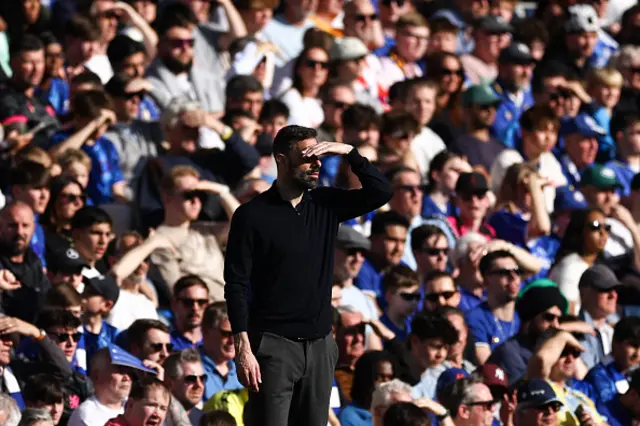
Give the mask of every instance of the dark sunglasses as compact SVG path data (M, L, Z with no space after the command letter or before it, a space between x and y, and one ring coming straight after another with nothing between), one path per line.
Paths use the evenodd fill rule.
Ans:
M359 254L364 254L364 250L359 248L353 248L346 250L347 256L355 256Z
M154 351L152 352L156 353L161 351L165 348L167 352L171 352L173 350L173 346L175 346L171 343L153 343L148 346Z
M207 379L207 374L202 374L204 375L188 375L183 378L184 382L188 384L195 385L199 380L203 385L205 384Z
M228 338L226 339L233 337L233 333L231 330L227 330L219 329L218 330L222 338Z
M566 357L570 355L572 355L574 359L576 359L580 357L581 353L578 349L570 347L565 347L561 354L561 357Z
M206 192L204 191L194 190L190 190L188 191L184 191L182 194L182 198L187 201L191 201L196 199L197 198L206 198Z
M191 307L195 304L199 305L198 306L198 307L202 307L206 306L209 302L209 301L210 300L206 299L180 298L178 300L186 307Z
M441 297L447 300L451 299L457 292L458 291L445 291L443 292L426 294L425 299L433 303L437 303Z
M560 319L560 316L558 315L553 314L553 313L546 312L542 314L542 319L547 322L553 322Z
M329 67L329 63L325 61L319 61L311 59L305 59L304 64L307 68L315 69L319 67L324 70L328 69Z
M98 13L97 16L98 18L109 19L117 19L119 18L119 14L115 11L111 10L107 11L106 11Z
M557 88L556 90L551 93L550 94L550 99L554 100L561 99L565 99L572 96L573 92L565 88Z
M384 6L389 7L394 3L399 7L403 7L405 3L405 0L383 0L382 3Z
M498 402L494 400L489 400L491 401L475 401L464 404L470 407L476 406L480 406L484 408L489 411L492 411L495 406Z
M451 76L455 75L461 77L465 76L464 75L464 71L462 69L452 70L454 69L443 68L441 71L442 76L447 75Z
M502 269L497 269L489 271L487 275L497 275L503 278L508 278L514 275L518 277L522 276L522 270L518 268L512 269L504 268L500 268Z
M343 334L346 335L350 335L365 334L365 323L364 325L363 323L348 327L343 327Z
M596 221L594 221L587 224L587 228L591 231L599 231L603 229L604 229L607 233L611 231L611 225L602 222Z
M376 21L379 19L379 15L376 13L368 15L362 14L356 14L356 20L359 22L366 22L367 20Z
M180 48L189 47L193 48L195 41L193 38L189 39L170 38L166 40L173 48L182 47Z
M86 195L83 194L79 195L67 193L61 193L60 196L62 198L67 202L70 203L75 203L79 201L83 203L86 202Z
M424 192L425 190L425 186L423 185L400 185L396 187L397 190L409 192L417 192L421 191Z
M409 302L417 302L420 300L421 296L419 292L414 292L416 293L398 293L398 294L404 301Z
M60 343L67 342L70 338L73 342L77 342L81 339L82 333L78 332L74 333L60 333L48 332L47 334L53 337Z
M640 74L640 67L630 67L629 69L630 73L635 74Z
M345 109L351 105L344 102L338 101L330 101L329 104L333 106L337 109Z
M538 407L532 408L536 410L536 411L547 412L548 412L550 408L554 413L558 413L561 409L563 405L559 402L554 402Z
M481 191L477 192L461 194L460 193L460 197L464 200L466 201L470 201L475 197L476 197L480 199L484 199L487 195L487 191Z
M449 248L439 248L425 247L420 250L421 252L433 257L441 255L447 256L449 253Z
M140 100L144 98L146 94L146 91L138 91L140 92L134 92L126 93L122 96L126 99L129 100L136 98Z

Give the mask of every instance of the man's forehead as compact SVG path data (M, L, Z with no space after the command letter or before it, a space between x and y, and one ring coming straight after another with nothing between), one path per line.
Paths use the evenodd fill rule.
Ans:
M184 375L189 375L194 374L199 375L203 373L203 368L201 363L199 362L184 362L182 365L184 371Z
M301 152L313 146L318 144L318 140L314 138L311 138L300 141L295 145L294 150Z

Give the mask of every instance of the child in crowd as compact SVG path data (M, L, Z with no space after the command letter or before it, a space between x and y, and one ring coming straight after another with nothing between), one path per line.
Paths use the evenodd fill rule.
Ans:
M61 175L71 177L76 180L86 189L88 185L92 166L90 157L85 153L78 149L69 149L57 157L58 163L61 169Z
M410 330L410 326L409 322L410 318L415 312L419 302L421 295L419 290L420 282L418 274L405 265L400 264L391 268L383 277L382 284L387 306L380 320L383 324L396 334L396 338L403 340L407 337Z

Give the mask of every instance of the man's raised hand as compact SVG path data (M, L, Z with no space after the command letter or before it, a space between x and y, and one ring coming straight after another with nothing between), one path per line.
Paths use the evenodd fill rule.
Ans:
M354 148L352 145L335 142L321 142L304 150L301 154L305 157L317 157L325 155L346 155L350 153Z

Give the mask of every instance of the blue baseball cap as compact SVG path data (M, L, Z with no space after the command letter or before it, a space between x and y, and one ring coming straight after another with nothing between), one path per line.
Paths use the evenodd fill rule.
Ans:
M109 344L108 347L110 355L112 365L115 365L127 367L154 374L158 373L154 370L145 366L141 360L118 346L114 344Z
M449 9L440 9L431 15L429 19L430 22L437 20L444 20L449 22L453 26L459 29L464 29L466 26L465 22L458 17L455 12Z
M562 403L551 386L547 381L540 378L532 378L521 385L517 391L517 410L521 410L531 408L538 408L543 407L551 403Z
M563 121L560 128L560 135L565 136L578 133L585 137L597 137L604 136L607 134L606 130L599 125L589 114L582 113L573 118Z
M556 193L554 203L554 213L557 213L582 209L587 209L587 203L582 193L570 185L560 187L556 188Z
M452 367L448 369L441 373L437 380L436 389L436 395L439 395L444 389L458 380L469 376L469 374L466 370L459 368Z

